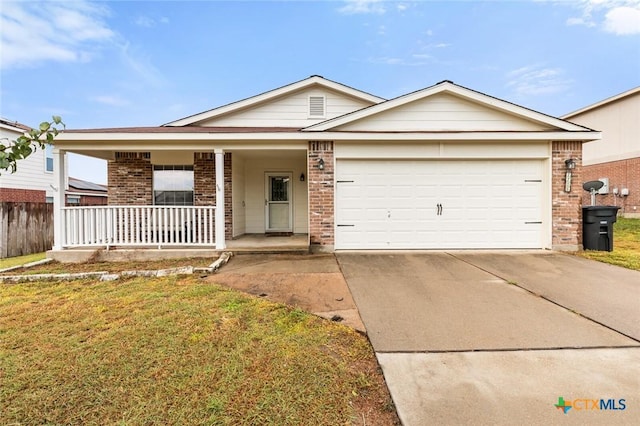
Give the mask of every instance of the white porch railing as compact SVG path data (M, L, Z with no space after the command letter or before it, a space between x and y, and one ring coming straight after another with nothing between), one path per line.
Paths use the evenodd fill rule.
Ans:
M66 207L62 209L63 238L62 247L113 246L215 246L215 207L177 206L94 206L90 207Z

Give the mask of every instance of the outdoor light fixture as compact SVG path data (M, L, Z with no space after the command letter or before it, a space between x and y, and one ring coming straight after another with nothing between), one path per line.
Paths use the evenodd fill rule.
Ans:
M318 161L318 169L320 170L324 170L324 167L325 163L323 159L321 157Z
M576 163L574 159L570 158L570 159L565 160L565 165L568 170L571 170L575 169L576 165Z
M305 181L305 174L303 173L302 172L299 178L300 181L303 182Z
M571 190L572 172L575 168L576 167L576 163L574 159L570 158L566 160L565 161L566 170L565 181L565 192L569 193Z

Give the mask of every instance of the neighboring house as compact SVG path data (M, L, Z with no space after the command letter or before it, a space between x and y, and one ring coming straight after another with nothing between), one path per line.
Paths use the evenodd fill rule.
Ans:
M53 199L53 190L52 186L54 182L52 146L48 145L45 150L39 148L28 157L17 162L17 171L13 174L8 171L0 171L0 202L46 202L48 198ZM16 139L31 129L30 126L0 118L0 137L5 145L8 141Z
M108 191L107 186L86 181L71 177L68 177L68 188L66 192L66 206L83 206L108 205Z
M53 195L57 186L54 179L53 148L50 144L44 149L38 148L28 157L17 162L17 170L14 174L9 171L2 171L0 175L0 202L53 202ZM65 169L65 183L66 205L70 206L107 205L107 187L67 176L67 172ZM26 132L31 130L30 126L0 118L0 137L5 144L16 139Z
M76 247L151 247L176 246L225 248L228 241L250 234L304 234L313 251L361 249L486 249L492 248L577 249L581 246L582 143L600 138L599 132L445 81L390 101L316 75L277 89L156 127L67 130L57 138L53 163L64 164L64 152L73 152L108 160L109 207L63 208L63 200L55 198L56 226L54 252Z
M620 213L627 217L640 217L640 86L566 115L562 118L578 124L601 130L603 139L585 144L583 148L583 181L600 180L607 183L599 192L596 198L597 205L615 205L621 207ZM589 194L585 192L582 200L586 206L591 203Z

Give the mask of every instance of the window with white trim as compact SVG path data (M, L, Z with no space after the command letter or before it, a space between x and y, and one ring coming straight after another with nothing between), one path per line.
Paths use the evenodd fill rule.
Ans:
M193 166L177 166L153 165L153 189L154 205L166 205L189 206L194 204L194 173Z

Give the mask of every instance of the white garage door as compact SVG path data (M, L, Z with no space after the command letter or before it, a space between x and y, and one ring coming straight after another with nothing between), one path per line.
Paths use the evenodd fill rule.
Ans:
M405 249L542 248L542 190L543 162L538 160L437 160L338 160L336 174L336 249Z

